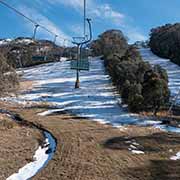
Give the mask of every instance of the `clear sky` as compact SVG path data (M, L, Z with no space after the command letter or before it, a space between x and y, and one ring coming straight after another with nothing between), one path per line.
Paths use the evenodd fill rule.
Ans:
M86 0L88 8L88 17L92 18L94 39L99 35L99 34L108 29L119 29L123 31L125 35L129 38L129 42L133 42L137 40L143 40L147 39L151 28L168 23L180 22L180 0ZM43 25L60 36L70 39L73 36L81 36L83 27L83 0L3 0L5 1L25 14ZM33 25L12 11L0 4L0 38L12 38L20 36L32 36L33 32ZM37 34L37 38L53 39L54 37L43 30L39 29Z

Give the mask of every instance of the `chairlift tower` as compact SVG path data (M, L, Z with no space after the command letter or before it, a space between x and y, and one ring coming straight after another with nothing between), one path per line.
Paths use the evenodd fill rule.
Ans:
M53 40L54 44L55 45L58 35L55 35L54 38L54 42Z
M34 28L33 38L35 41L37 30L39 26L37 23Z
M88 43L92 40L92 30L91 23L91 19L88 19L87 17L86 21L88 22L89 28L89 32L90 34L89 39L86 39L85 35L84 37L75 37L74 36L73 41L72 43L77 45L77 54L76 69L76 78L75 87L76 89L81 87L80 86L79 72L81 69L79 67L79 63L81 59L81 50L83 46L84 45Z

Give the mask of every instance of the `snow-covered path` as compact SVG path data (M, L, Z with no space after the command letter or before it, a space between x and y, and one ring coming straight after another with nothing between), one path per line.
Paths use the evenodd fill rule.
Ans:
M177 95L180 88L180 66L177 65L173 63L168 59L164 59L157 56L153 54L150 50L151 49L141 49L140 51L141 55L146 62L147 60L150 64L154 65L158 64L159 65L165 69L166 69L168 74L169 80L169 87L171 92L171 96L173 97ZM177 101L178 105L180 102L180 96Z
M112 84L109 76L106 74L103 61L97 58L98 59L92 59L90 63L90 71L80 73L81 89L74 89L74 87L76 72L70 69L70 62L61 62L43 65L39 66L35 68L28 69L24 71L24 77L27 79L36 81L36 85L34 89L30 92L20 96L21 101L27 100L34 101L42 101L51 102L58 106L57 111L62 110L66 110L77 115L90 118L93 120L98 121L102 123L109 123L116 127L121 126L124 124L134 124L155 123L146 119L139 119L137 116L129 114L121 105L120 98L116 93L115 87ZM52 112L57 110L50 110L40 115L44 115Z

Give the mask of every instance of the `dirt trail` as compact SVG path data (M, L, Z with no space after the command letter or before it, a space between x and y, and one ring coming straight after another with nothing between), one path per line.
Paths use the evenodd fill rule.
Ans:
M38 107L24 108L20 106L7 105L7 108L15 113L20 114L22 118L39 125L50 131L57 139L57 149L53 158L43 170L41 171L32 179L37 180L180 180L180 161L174 161L170 160L170 157L175 155L180 149L180 134L163 132L152 127L146 127L128 126L118 129L108 125L104 125L78 117L67 115L69 114L58 113L43 117L38 115L37 114L46 110L44 106ZM17 133L23 134L27 133L28 129L20 127L18 131L14 134L18 137L15 138L9 137L9 148L12 148L13 142L14 139L15 146L18 141L15 139L18 138L27 145L27 149L23 150L21 144L17 144L16 150L10 152L6 151L8 145L4 141L5 136L1 136L3 141L2 140L1 154L3 154L0 159L1 165L1 176L5 177L13 173L25 164L24 162L33 156L34 150L28 151L28 143L37 142L35 136L28 136L29 140L25 135L21 136L17 136ZM134 146L139 150L144 152L144 154L134 154L128 149ZM8 159L9 164L2 164ZM1 106L6 107L2 103Z
M72 180L140 180L165 180L163 179L172 180L180 179L180 161L170 161L169 158L177 153L180 148L180 135L171 133L167 133L151 127L142 127L130 126L120 129L90 121L86 119L76 117L65 114L56 114L45 117L38 116L37 114L45 110L41 108L34 108L22 109L20 110L16 109L24 118L39 124L51 131L57 139L58 144L56 153L45 169L44 169L33 178L35 180ZM133 144L131 143L137 144L138 149L143 151L146 154L134 154L127 149Z

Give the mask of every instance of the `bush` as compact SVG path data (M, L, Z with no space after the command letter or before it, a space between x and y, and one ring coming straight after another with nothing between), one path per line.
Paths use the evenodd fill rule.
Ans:
M180 65L180 53L179 49L180 45L180 23L178 23L171 25L172 24L167 24L163 26L155 28L151 30L150 39L149 45L153 53L154 53L159 56L164 58L168 58L173 62L179 65Z
M5 57L0 54L0 95L2 95L7 92L9 92L13 90L17 87L18 83L18 77L15 71L11 66L7 64L7 59L6 61Z
M152 70L147 72L146 71L145 78L143 85L142 94L144 98L144 103L143 101L144 106L148 108L149 109L153 109L155 114L156 114L160 107L166 103L169 99L169 95L170 95L168 88L168 85L166 79L163 79L160 74Z
M128 104L130 111L137 112L143 110L152 110L156 111L169 100L168 77L166 71L159 66L152 67L149 63L143 61L140 55L135 46L128 45L126 39L123 35L121 31L111 30L106 32L99 36L99 39L94 42L92 47L95 54L93 55L104 55L105 66L109 73L112 78L112 80L116 86L121 95L123 102Z

